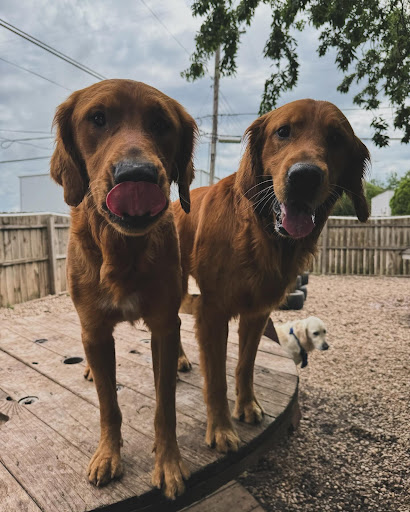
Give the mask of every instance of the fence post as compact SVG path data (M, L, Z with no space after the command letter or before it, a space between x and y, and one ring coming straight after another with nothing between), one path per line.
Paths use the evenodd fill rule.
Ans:
M321 258L321 272L322 274L326 274L328 269L328 253L327 249L328 245L328 222L327 220L322 231L322 242L321 253L322 251Z
M54 216L50 215L47 222L48 242L49 268L50 284L50 288L51 294L57 294L57 279L56 281L57 273L57 264L55 246L55 235Z

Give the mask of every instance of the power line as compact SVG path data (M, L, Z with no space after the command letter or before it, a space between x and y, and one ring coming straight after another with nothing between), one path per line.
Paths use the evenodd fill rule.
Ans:
M157 15L147 4L144 0L140 0L143 4L150 12L152 15L171 36L177 43L187 54L189 57L191 54L190 52L178 39L168 28ZM223 94L221 90L220 93L222 98L225 102L229 111L230 109L232 113L233 111L227 99ZM214 81L214 77L210 74L208 70L206 70L209 76Z
M17 68L32 74L45 80L69 91L71 92L72 90L48 78L41 75L40 74L18 65L1 57L0 56L0 60L5 62Z
M224 113L218 114L218 117L226 117L247 116L258 116L258 113L252 112L247 112L245 113ZM343 108L341 106L340 110L345 111L357 111L368 112L364 109L359 107L355 107ZM195 117L196 120L204 119L213 117L213 114L209 114L201 116ZM389 110L394 107L388 106L385 107L379 107L374 110Z
M61 59L94 77L100 80L107 79L104 76L91 69L54 48L41 41L36 38L12 25L4 20L0 18L0 26L2 26L8 30L25 39L46 51Z
M26 141L37 140L52 139L55 137L50 136L48 137L27 138L25 139L9 139L0 137L1 142L0 143L0 148L4 150L6 150L10 148L14 143L31 146L36 148L48 150L49 148L28 142Z
M244 137L242 135L224 134L218 134L218 137L224 138L241 139ZM200 130L200 135L207 137L211 137L213 133L209 132L206 132L202 130ZM400 141L403 140L399 137L389 137L389 140L394 141ZM367 141L372 141L373 139L369 137L358 137L362 140Z
M0 137L3 140L11 142L16 142L34 140L41 140L48 139L52 139L55 137L52 135L47 135L49 136L37 137L33 137L17 139L9 139Z
M12 132L17 133L35 133L44 134L48 134L51 132L49 131L28 130L24 130L6 129L1 129L0 127L0 131Z
M256 116L259 114L255 113L222 113L217 115L219 116L217 117L227 117L246 116ZM197 120L208 118L212 118L214 116L211 114L207 114L209 115L198 116L200 117L195 117L196 121Z
M47 156L35 157L20 159L8 160L0 161L0 164L12 163L16 162L29 161L34 160L47 159L51 158L51 155Z
M147 4L144 0L140 0L143 4L150 12L152 15L162 26L171 36L184 51L190 56L190 53L186 48L172 33L162 21L156 14Z

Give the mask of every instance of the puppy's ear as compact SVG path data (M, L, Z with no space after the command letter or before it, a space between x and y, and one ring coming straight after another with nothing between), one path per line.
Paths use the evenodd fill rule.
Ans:
M351 160L350 161L350 167L343 177L342 187L353 202L357 218L362 222L366 222L369 216L369 207L365 195L363 178L364 178L367 168L370 163L370 155L367 147L363 144L359 138L355 137Z
M198 133L198 129L196 123L192 117L186 111L181 105L178 109L178 114L181 126L181 132L179 144L171 177L171 181L178 183L180 202L183 210L188 214L190 210L190 197L189 188L195 173L193 161L193 156L195 143Z
M294 332L298 338L302 346L305 346L307 342L308 338L307 333L307 324L306 320L298 320L300 321L295 321L293 324L293 328Z
M74 93L63 103L58 107L54 118L53 125L57 127L56 142L56 146L50 162L50 172L53 179L64 188L64 199L67 204L71 206L78 206L83 199L88 187L89 182L84 162L79 155L75 145L72 123L72 116L74 109L76 98Z
M245 133L245 138L247 141L247 146L243 158L243 164L238 172L238 175L241 191L245 194L257 184L258 180L264 173L262 159L262 153L265 135L264 134L265 116L262 116L255 120L247 129Z

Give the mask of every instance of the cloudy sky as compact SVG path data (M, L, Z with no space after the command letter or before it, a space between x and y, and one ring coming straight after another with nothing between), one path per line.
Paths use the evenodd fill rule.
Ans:
M197 121L202 134L196 153L196 168L209 169L209 134L211 130L212 99L212 82L210 77L190 84L180 77L180 72L189 67L189 56L194 49L194 38L201 21L192 17L189 0L174 0L167 2L156 0L53 0L0 0L0 18L78 61L108 78L126 78L146 82L181 102ZM51 125L55 109L72 91L93 84L96 79L0 26L0 161L41 157L48 158L11 163L0 163L0 211L14 211L19 209L19 176L48 172L48 160L53 148ZM356 107L352 101L354 93L347 95L337 93L336 88L343 76L335 68L333 54L320 59L316 54L317 32L311 29L298 36L301 69L298 87L282 97L281 104L297 99L309 97L333 102L345 113L358 136L362 138L371 151L373 163L371 177L383 180L394 170L401 175L409 169L410 147L393 140L388 148L378 149L367 139L371 137L370 122L372 116ZM270 72L270 64L262 58L263 47L269 32L270 18L268 6L263 5L257 9L255 21L242 41L236 78L222 78L220 86L219 131L221 135L242 135L256 116L265 79ZM242 149L240 144L218 144L216 175L222 177L236 171ZM391 111L386 103L379 112L391 119ZM400 137L400 133L391 131L391 137Z

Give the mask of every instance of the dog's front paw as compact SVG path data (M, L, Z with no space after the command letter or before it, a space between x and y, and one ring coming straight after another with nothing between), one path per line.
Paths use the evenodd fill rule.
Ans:
M240 440L233 426L211 426L208 424L206 435L206 444L210 447L214 448L215 447L218 452L222 453L226 453L230 451L234 452L238 451Z
M93 377L91 369L88 363L84 371L84 378L89 381L93 381Z
M191 370L192 366L185 354L178 357L178 371L183 372L187 372Z
M116 449L100 442L100 444L90 461L88 468L88 478L91 483L97 486L101 486L105 485L114 479L120 478L123 472L119 447Z
M190 475L190 471L183 461L182 461L179 453L172 457L162 457L157 455L155 463L155 467L152 476L152 484L159 489L161 489L167 498L173 500L184 492L185 487L184 480L188 479Z
M261 423L264 413L262 406L258 403L256 399L246 403L240 403L237 398L234 411L232 415L235 419L251 424Z

